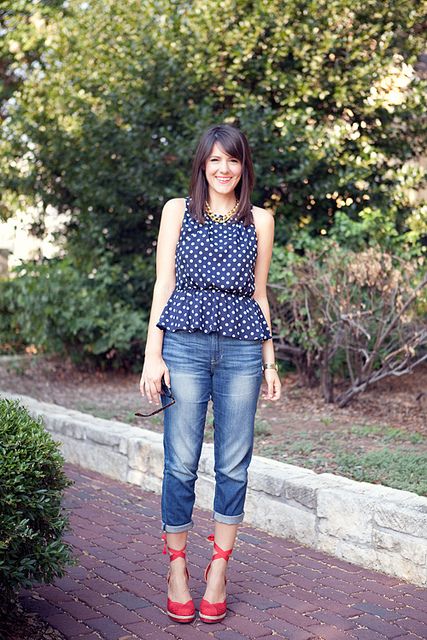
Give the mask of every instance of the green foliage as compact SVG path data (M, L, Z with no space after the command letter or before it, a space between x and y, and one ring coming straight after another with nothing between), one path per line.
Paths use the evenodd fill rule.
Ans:
M62 494L69 482L62 470L63 460L57 446L44 428L41 419L33 419L19 402L3 398L0 402L0 562L0 612L19 587L29 587L35 582L51 582L54 577L63 575L64 569L71 559L71 548L61 539L68 526L68 519L61 509Z
M61 7L65 4L63 0L2 0L0 7L0 112L4 118L7 110L7 101L11 99L22 84L32 68L43 69L42 58L46 45L46 33L57 20L62 17ZM11 177L10 188L3 188L0 200L0 220L9 216L14 210L20 206L20 195L13 183L13 169L7 159L2 168L6 184ZM4 150L6 154L9 147L5 139Z
M153 258L160 211L166 199L187 193L192 151L201 131L214 121L237 123L247 133L253 149L257 179L254 201L276 211L276 241L279 247L289 243L301 254L329 237L356 251L378 243L389 251L421 253L427 230L426 206L414 203L414 193L426 179L416 160L426 149L425 84L412 69L425 45L422 28L425 7L410 0L368 0L360 5L349 0L232 2L223 0L220 12L214 0L160 0L39 2L23 0L0 13L6 33L1 54L19 82L13 84L13 98L3 104L2 138L0 142L0 210L3 217L31 205L39 213L32 230L43 236L43 218L48 205L67 215L65 252L69 259L69 285L50 268L47 294L33 277L21 280L16 289L38 291L46 303L47 315L27 313L8 296L8 309L16 309L20 319L6 323L12 334L39 340L46 348L64 345L69 352L107 354L124 349L126 359L143 334L154 276ZM114 283L94 293L86 280L98 268L105 254ZM120 284L130 273L135 295ZM60 302L59 286L65 293Z
M0 11L0 27L2 34L0 41L0 103L8 99L22 82L23 77L21 70L29 68L36 63L40 64L41 54L45 48L45 35L51 21L59 19L59 11L64 2L61 0L2 0Z
M170 197L186 193L192 148L202 128L215 121L236 122L247 132L253 148L258 179L255 201L277 210L277 239L283 242L306 228L312 236L333 231L337 212L364 227L364 240L377 233L383 238L395 237L395 241L416 243L427 231L407 190L422 182L422 171L408 162L423 152L425 145L425 83L414 75L413 66L425 45L421 27L425 7L410 0L370 0L358 5L348 0L296 1L262 0L257 3L223 1L219 10L214 0L145 1L94 0L88 3L70 0L66 12L46 26L42 66L32 64L28 77L7 108L6 135L0 154L12 169L5 174L3 186L35 202L43 212L48 203L71 214L68 239L88 255L104 234L114 254L144 252L151 247L162 202ZM381 212L377 225L366 224L373 212Z
M98 268L85 273L76 269L69 258L45 261L41 264L27 263L15 270L16 277L0 284L2 305L6 310L2 327L5 331L5 336L0 335L0 343L7 344L15 334L20 341L47 352L68 354L76 361L86 360L105 364L136 366L142 351L143 339L146 332L147 311L138 307L138 301L144 293L146 284L141 277L148 269L136 256L127 273L123 273L122 265L110 263L108 255L103 255L98 262ZM11 323L8 328L7 317Z
M427 495L427 483L424 471L427 465L427 456L424 452L419 454L407 451L403 448L393 451L385 448L377 451L355 453L351 452L342 452L336 456L337 472L344 475L351 474L352 478L358 481L373 482L416 493L420 495Z
M13 303L14 297L13 282L6 280L0 280L0 355L20 353L24 351L26 344L20 331L17 319L14 313L14 307Z

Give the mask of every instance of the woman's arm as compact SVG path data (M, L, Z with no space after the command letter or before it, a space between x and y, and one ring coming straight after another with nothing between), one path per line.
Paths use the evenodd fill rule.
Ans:
M166 384L170 386L169 371L162 357L162 349L164 332L156 326L164 307L175 288L176 277L175 270L175 258L176 246L179 238L185 207L185 199L177 198L168 201L164 206L162 213L157 242L156 261L156 279L154 287L146 343L144 364L140 382L140 390L142 395L146 395L148 400L160 404L161 379L164 374Z
M253 297L259 305L265 317L271 333L272 333L270 311L267 295L267 283L272 254L274 238L274 217L267 211L258 207L254 207L253 212L258 244L257 257L255 268L255 291ZM281 391L281 383L276 369L265 369L264 374L267 385L267 393L263 397L266 399L279 400ZM270 339L263 342L263 363L275 363L275 358L273 340Z

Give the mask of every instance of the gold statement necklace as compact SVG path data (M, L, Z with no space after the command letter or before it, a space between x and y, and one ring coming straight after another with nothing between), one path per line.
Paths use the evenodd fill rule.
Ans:
M239 200L237 200L233 208L227 213L223 215L214 213L207 201L205 203L205 211L209 218L215 222L222 223L226 222L234 216L238 208L239 204Z

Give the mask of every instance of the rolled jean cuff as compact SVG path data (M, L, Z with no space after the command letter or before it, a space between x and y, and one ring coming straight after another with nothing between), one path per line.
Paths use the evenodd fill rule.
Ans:
M238 515L233 516L229 516L221 514L218 513L214 511L213 515L213 519L217 522L219 522L225 524L233 525L238 524L242 522L244 518L244 512Z
M162 530L166 532L167 533L179 533L191 530L192 529L194 525L193 521L189 521L191 522L181 525L177 525L177 526L172 525L168 525L164 523L162 523Z

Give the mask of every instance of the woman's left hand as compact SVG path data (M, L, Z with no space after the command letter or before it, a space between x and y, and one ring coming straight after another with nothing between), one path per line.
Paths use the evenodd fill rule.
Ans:
M276 401L280 399L281 393L281 382L278 373L275 369L265 369L264 373L264 377L267 385L267 390L263 391L262 398L265 400L271 400Z

